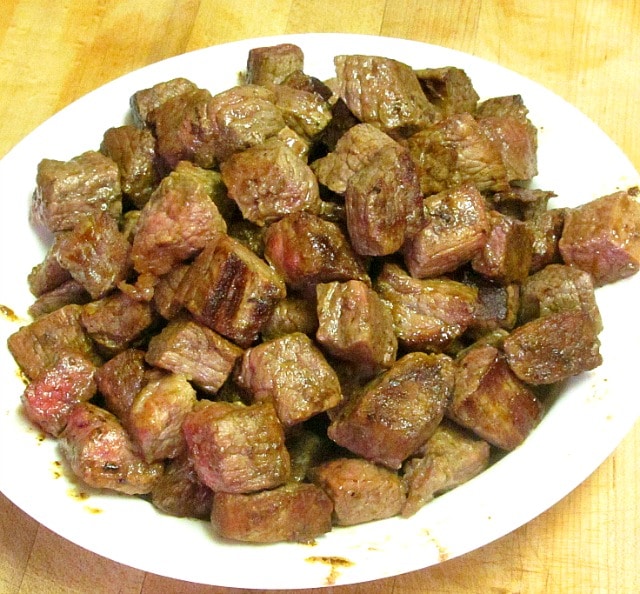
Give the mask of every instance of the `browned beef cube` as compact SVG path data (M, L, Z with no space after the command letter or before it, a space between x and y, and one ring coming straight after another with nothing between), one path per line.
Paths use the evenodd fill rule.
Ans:
M343 134L337 142L334 150L327 155L314 161L311 165L320 183L337 193L343 194L346 190L348 182L352 175L363 169L381 149L387 146L396 146L396 141L373 125L364 123L360 123L352 127Z
M130 244L119 230L117 221L106 213L98 213L83 216L75 225L60 241L58 252L58 259L61 265L68 270L72 277L84 287L93 299L99 299L114 289L119 282L125 279L129 271L129 262Z
M139 447L145 460L151 462L175 458L186 451L186 443L182 430L182 424L188 413L192 411L196 402L196 392L184 375L169 373L149 380L134 398L127 420L127 428L133 440Z
M520 286L516 284L502 285L494 283L476 275L468 275L464 282L477 289L478 298L474 314L474 318L470 328L476 336L501 329L510 330L515 326L518 321L520 302Z
M560 264L551 264L526 279L522 286L519 316L521 323L556 312L571 310L581 310L588 314L593 322L597 332L602 331L602 322L595 295L593 278L589 273L574 267Z
M533 237L532 254L532 258L530 274L540 270L549 264L562 262L559 249L559 241L562 234L566 209L552 209L531 218L525 221Z
M118 291L100 300L92 302L82 306L81 323L91 338L106 354L113 355L133 345L154 322L155 318L151 305L147 302L135 300L125 293Z
M638 198L640 192L636 187L602 197L575 208L566 210L564 229L558 245L564 262L587 271L594 277L596 286L600 286L635 274L640 267L640 205Z
M475 271L489 279L502 284L521 283L528 275L531 267L533 247L533 236L527 225L523 222L495 211L490 211L488 216L490 228L487 240L481 251L471 260L472 267Z
M30 291L34 296L38 297L53 290L71 279L70 273L58 262L58 254L60 243L67 233L62 232L54 234L53 243L49 248L42 262L33 267L27 278Z
M184 164L163 179L160 185L142 210L131 250L131 258L137 273L150 273L159 276L167 273L176 265L194 256L201 251L210 240L226 230L226 224L211 197L210 188L205 182L196 166Z
M7 345L16 362L29 379L33 379L55 364L64 352L76 352L86 356L96 364L100 365L101 361L95 350L92 342L80 322L82 307L74 304L65 306L30 323L9 336Z
M272 138L263 143L232 155L221 166L222 178L228 189L228 194L237 203L244 218L260 226L282 218L284 215L304 210L318 214L320 207L320 199L317 181L310 167L284 143Z
M268 340L296 332L301 332L308 335L314 335L318 327L318 317L315 302L312 300L293 295L291 295L279 301L276 305L272 314L264 326L261 333L263 340Z
M243 347L248 347L256 340L278 301L286 296L286 287L279 275L265 262L239 242L226 235L220 235L207 245L187 271L179 287L177 298L197 320Z
M504 191L497 192L487 197L494 208L503 214L522 220L530 220L546 212L549 207L549 201L556 196L555 192L533 188L522 187L513 185Z
M336 98L332 90L328 84L317 78L307 74L302 69L294 70L284 78L281 84L287 85L292 88L316 94L326 101L333 103Z
M282 111L285 123L305 140L312 141L320 135L332 119L332 113L330 105L317 93L299 89L284 84L271 87L275 95L275 104Z
M454 364L452 359L446 355L421 353L416 352L406 355L397 361L389 370L373 379L361 390L351 397L328 428L328 436L338 444L367 459L398 470L403 461L425 443L442 419L453 389L454 375Z
M333 520L336 525L349 526L386 518L397 515L401 510L405 500L404 488L398 474L390 470L363 459L339 458L321 464L310 471L311 480L326 492L333 503Z
M424 223L418 231L408 239L403 249L405 263L411 275L417 278L434 277L453 271L473 258L484 247L489 227L486 202L475 186L469 182L464 184L428 197L424 200Z
M289 287L303 292L308 295L315 295L315 285L323 282L355 280L370 281L363 264L338 225L309 213L299 212L288 216L270 225L265 234L265 258L282 276Z
M88 402L83 402L75 406L72 410L65 428L60 436L59 445L63 454L76 476L91 487L109 489L128 494L145 494L150 492L162 473L163 467L161 463L147 464L137 453L125 430L114 415Z
M153 299L153 305L158 313L165 319L170 320L174 318L182 310L182 305L176 297L179 286L188 269L189 264L178 264L172 268L169 272L159 278L154 290Z
M70 230L84 215L105 212L116 218L121 214L122 206L119 168L113 160L96 151L88 151L66 162L46 159L39 162L36 179L36 187L31 208L32 219L52 232Z
M150 124L150 120L149 115L163 103L172 98L183 93L196 90L197 86L192 82L187 79L180 77L159 83L149 88L137 91L130 99L131 108L134 119L138 126L144 126Z
M472 182L481 192L505 190L508 186L507 172L499 150L485 134L477 121L469 114L455 114L415 134L408 139L408 147L417 166L422 191L426 196L452 188L465 182Z
M402 517L408 517L414 514L424 505L437 496L469 480L484 470L489 465L490 446L487 442L472 435L453 424L443 421L432 436L426 443L420 455L408 460L403 467L402 477L406 486L407 498L402 510Z
M279 141L285 145L298 157L306 163L308 163L311 148L311 142L306 140L291 128L289 126L285 126L279 133L272 138Z
M245 351L236 376L237 383L249 392L255 402L268 401L274 404L279 420L286 428L302 422L341 403L342 396L338 377L323 355L306 334L294 333L262 343Z
M294 44L284 43L272 46L252 48L248 53L246 79L247 84L263 85L280 84L293 72L304 70L304 55L302 49Z
M201 481L213 490L231 493L246 493L278 487L287 481L290 473L290 458L285 446L284 429L279 421L273 403L263 402L247 406L238 403L203 401L188 415L183 424L183 430L187 441L189 456Z
M597 336L597 330L591 315L585 311L573 309L550 314L531 321L515 329L504 341L504 348L508 362L514 372L522 381L535 385L551 384L597 367L602 363L602 357L599 350L600 342Z
M337 358L353 362L372 373L391 366L396 358L398 343L394 332L393 319L390 312L378 295L371 287L361 281L354 280L343 283L336 282L317 285L317 309L319 325L316 335L317 340L328 353Z
M150 340L145 360L152 365L184 376L204 391L213 394L217 392L230 374L236 361L242 354L242 350L209 328L190 319L183 318L174 320Z
M211 517L212 524L220 536L234 540L255 543L270 543L283 541L307 543L331 530L333 505L327 494L316 485L305 483L290 483L277 488L248 494L228 493L219 492L214 495L214 502Z
M155 138L148 128L139 128L133 125L125 125L108 129L104 134L101 146L101 152L112 159L119 167L121 179L121 189L124 195L128 197L136 208L142 208L157 185L159 176L156 166Z
M520 445L538 423L543 413L542 406L532 391L516 377L500 351L492 346L487 345L469 348L458 362L453 398L447 410L447 415L461 425L468 428L490 443L504 450L511 450Z
M406 237L421 226L423 218L422 196L415 166L407 150L398 144L385 147L373 156L369 163L349 179L345 195L346 215L347 225L352 244L356 252L362 255L377 256L389 255L399 250L405 242Z
M71 410L77 403L91 399L95 394L97 390L95 379L96 367L94 363L81 354L70 353L61 355L57 362L35 378L28 384L22 397L25 413L28 418L48 434L58 436L65 426Z
M407 65L396 60L384 57L356 55L341 55L334 58L336 68L338 93L352 112L360 121L373 124L384 131L402 133L407 130L414 131L432 123L438 116L437 110L428 100L414 71Z
M375 288L382 299L390 307L394 322L394 328L400 344L408 350L444 350L457 338L463 334L473 321L477 298L477 290L473 287L446 278L428 279L417 279L412 277L397 264L386 263L376 281Z
M34 319L52 312L66 305L75 304L82 305L90 301L91 297L84 287L76 281L71 279L48 292L40 295L28 308L28 312Z
M464 70L453 66L437 68L429 68L416 70L416 74L428 100L446 117L458 113L475 113L479 98L470 78Z

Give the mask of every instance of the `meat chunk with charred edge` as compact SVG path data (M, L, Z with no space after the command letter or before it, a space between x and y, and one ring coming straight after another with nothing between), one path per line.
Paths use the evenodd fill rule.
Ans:
M138 127L142 127L151 125L150 114L168 100L176 96L189 91L193 91L198 88L196 84L186 78L178 77L173 79L159 83L149 88L139 90L132 95L130 101L131 110L134 121Z
M466 113L475 114L479 99L479 95L476 91L470 78L464 70L453 66L419 69L415 71L422 88L427 98L444 117L458 113Z
M251 84L268 86L274 84L281 84L292 72L302 71L304 67L304 55L302 49L295 44L283 43L277 45L253 48L248 52L246 73L245 80L246 84Z
M332 113L330 105L322 96L315 92L296 88L287 84L281 84L270 87L275 95L275 104L281 110L286 125L307 142L312 142L325 130L332 118Z
M52 312L64 306L74 304L83 305L91 301L91 297L84 287L73 278L63 283L50 291L39 296L29 307L27 311L32 318L35 319Z

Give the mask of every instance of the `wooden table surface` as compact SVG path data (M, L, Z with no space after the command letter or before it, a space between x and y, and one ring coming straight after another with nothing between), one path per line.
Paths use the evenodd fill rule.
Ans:
M451 47L495 61L547 86L595 120L640 170L640 4L634 0L385 0L227 0L81 0L2 0L0 19L0 157L31 130L67 104L105 82L144 65L197 48L250 37L287 33L330 32L377 34L418 40ZM640 520L636 471L640 463L640 423L636 426L607 461L577 489L540 517L484 548L432 568L368 584L326 588L323 592L382 594L437 593L634 593L640 591ZM0 593L209 593L230 594L239 590L190 584L148 574L106 560L69 543L33 521L0 494Z

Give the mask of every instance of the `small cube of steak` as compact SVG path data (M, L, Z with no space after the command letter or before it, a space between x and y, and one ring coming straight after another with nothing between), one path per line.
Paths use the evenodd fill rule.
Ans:
M61 232L54 235L53 241L46 254L42 262L33 267L27 278L30 291L34 296L39 297L47 293L60 286L71 279L70 273L58 262L58 252L60 244L66 233Z
M405 501L405 494L401 479L395 472L363 459L351 458L339 458L321 464L310 471L310 477L313 483L325 491L333 503L333 522L339 526L349 526L395 516L401 511Z
M420 455L408 460L403 467L402 478L406 486L407 497L401 513L404 518L414 514L423 506L437 496L466 482L484 470L489 465L490 446L487 442L472 435L452 423L443 421L432 436L426 443Z
M390 308L394 323L394 330L401 346L409 350L444 350L472 324L477 303L477 289L446 277L431 279L417 279L412 277L398 265L389 262L385 264L376 280L375 288L382 299Z
M496 211L490 211L488 215L489 223L489 231L486 243L471 261L473 270L489 279L501 284L521 283L525 280L529 273L531 267L533 248L533 236L528 226L522 221L503 215Z
M543 412L542 406L534 394L513 372L501 352L490 344L468 349L458 362L453 397L447 409L447 416L459 424L469 429L490 443L504 450L512 450L523 442L540 420Z
M421 189L425 195L441 192L466 182L472 182L481 192L505 190L508 186L507 172L499 150L485 134L477 121L469 113L452 115L411 136L407 141L407 145L417 166Z
M487 197L494 208L503 214L508 215L521 220L530 220L546 212L549 207L549 201L557 195L551 191L517 186L513 185L504 191L497 192Z
M136 453L135 448L123 427L114 415L87 401L76 405L71 411L66 427L60 436L59 445L63 455L76 476L89 486L100 489L105 488L128 494L148 494L164 470L161 463L148 464Z
M286 124L304 139L311 141L318 137L331 121L332 113L329 103L316 93L294 88L288 85L283 84L270 87L275 95L275 104L281 110Z
M249 346L256 340L278 301L286 296L286 286L280 276L264 261L237 240L223 234L210 242L191 265L180 283L176 297L195 319L245 348Z
M333 58L336 69L338 93L352 112L360 121L375 125L385 132L397 132L414 131L430 124L439 116L437 110L428 100L414 71L408 65L393 59L375 56L355 55L340 55Z
M438 110L445 117L458 113L467 113L474 114L478 104L479 96L474 87L470 78L464 70L453 66L448 67L419 69L415 71L422 88L427 98Z
M421 192L415 166L407 150L396 143L381 149L366 166L352 176L346 185L345 200L347 226L352 245L358 254L370 256L382 256L392 254L401 248L407 236L421 226L423 219L423 208Z
M84 215L105 212L116 218L120 216L122 209L122 199L120 183L120 173L117 165L113 160L97 151L88 151L66 162L48 159L44 159L38 164L35 190L31 207L32 220L52 232L71 230Z
M129 271L129 255L131 246L123 234L119 231L118 222L106 213L87 214L79 219L70 232L66 233L59 243L58 260L61 265L68 270L72 277L84 287L93 299L100 299L115 288L119 282L125 279Z
M288 126L284 126L279 133L272 138L276 139L285 145L298 157L306 163L308 163L311 146L311 142L306 140L295 131Z
M245 351L235 378L238 385L247 390L251 395L254 402L270 401L274 404L279 420L286 429L340 404L343 400L338 377L321 352L307 335L300 333L293 333L260 344Z
M411 275L417 278L422 278L438 276L455 270L472 259L483 247L487 238L489 228L486 201L473 184L468 182L428 197L424 201L424 222L418 231L409 238L403 247L404 261Z
M163 103L172 98L188 91L192 91L198 88L194 83L185 78L178 77L164 82L159 83L149 88L140 90L133 94L130 100L130 105L134 120L138 126L142 127L150 124L149 115Z
M95 379L96 365L84 356L76 353L62 354L57 362L32 380L26 388L22 396L22 400L26 416L39 427L47 433L54 436L58 436L65 426L69 415L72 409L77 403L91 399L95 394L97 390Z
M512 331L504 342L504 349L508 363L518 377L524 382L535 385L551 384L598 367L602 362L600 351L600 342L597 335L597 330L591 315L581 310L568 310L546 315L528 322Z
M589 273L574 267L561 264L551 264L527 278L521 287L521 299L519 311L519 322L523 323L552 313L569 310L581 310L588 314L593 322L597 332L603 330L602 321L595 295L593 278Z
M329 103L334 103L335 96L332 90L327 83L313 76L306 74L302 69L292 70L281 83L292 88L316 94Z
M279 301L275 306L273 312L264 326L261 333L263 340L268 340L296 332L301 332L308 335L314 335L318 327L318 318L315 304L312 300L293 295L291 295Z
M181 166L164 178L141 212L131 251L131 259L135 268L138 273L151 273L158 276L168 273L174 266L187 260L198 254L211 239L226 231L226 224L209 193L210 188L199 173L200 169L192 165Z
M94 349L93 344L80 322L82 306L73 304L58 309L51 313L41 317L20 329L8 337L7 345L13 357L20 368L29 379L33 379L55 364L63 353L72 351L87 356L93 363L100 364L101 360Z
M475 336L501 329L512 330L518 321L520 302L520 286L516 284L501 285L490 281L478 275L469 274L464 278L465 283L476 288L478 292L478 297L473 320L470 328Z
M178 264L172 268L169 272L161 276L154 288L153 301L153 305L156 311L166 320L170 320L177 316L182 309L182 305L176 297L179 286L189 267L189 264Z
M136 208L142 208L157 185L159 178L159 173L156 166L155 138L148 128L139 128L133 125L125 125L109 129L104 133L100 148L101 152L112 159L119 166L122 193L129 198Z
M71 279L48 292L40 295L28 308L28 313L34 319L52 312L66 305L75 304L82 305L90 301L91 297L84 287L76 281Z
M144 385L134 399L127 420L127 429L133 440L139 447L145 460L150 463L156 461L175 458L186 451L186 443L182 430L182 424L188 413L192 411L197 400L195 391L184 375L168 373L151 379Z
M265 234L265 258L280 274L291 289L300 291L308 295L315 295L315 287L318 283L336 281L359 280L370 283L368 275L360 258L354 251L351 245L338 225L310 213L300 212L285 217L269 226Z
M228 189L228 194L237 204L244 218L260 226L279 219L288 214L304 210L317 214L320 209L320 199L317 181L310 167L284 143L272 137L263 143L234 154L221 164L222 178Z
M304 55L302 49L297 45L288 43L276 44L278 45L252 48L248 53L245 83L266 86L282 83L291 73L304 70Z
M187 441L189 457L201 481L213 490L231 493L246 493L274 488L286 483L290 474L290 458L285 445L285 434L272 403L262 402L247 406L237 403L202 401L183 421L183 430Z
M399 470L404 460L424 444L441 421L453 389L455 366L453 360L446 355L415 352L406 355L400 359L387 371L373 379L359 391L353 394L329 426L327 434L333 441L366 459Z
M549 264L562 262L559 249L559 241L562 234L566 209L551 209L526 220L525 223L531 232L533 237L532 258L530 273L537 272Z
M255 543L298 542L307 543L331 530L333 506L331 499L322 489L312 484L304 483L289 483L274 489L246 494L217 492L214 496L211 518L212 524L219 535L232 540Z
M231 372L237 359L243 354L241 349L204 325L186 318L172 320L159 334L154 335L149 342L146 359L149 364L184 376L207 393L216 394Z
M637 187L607 195L572 209L567 209L563 231L559 243L560 253L565 263L582 269L592 274L597 287L635 274L640 267L640 205L638 198L640 191Z
M392 315L379 296L369 285L357 280L342 283L336 282L317 285L317 312L319 323L316 338L322 347L332 356L355 363L372 374L392 365L396 358L398 343L394 330Z

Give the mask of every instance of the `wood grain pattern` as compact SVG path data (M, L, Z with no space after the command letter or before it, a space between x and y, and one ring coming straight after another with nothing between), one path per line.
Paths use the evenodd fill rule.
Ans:
M0 15L0 156L43 121L75 99L113 78L158 60L201 47L249 37L286 33L334 31L403 37L452 47L495 61L544 84L595 120L640 169L640 76L636 75L640 57L640 3L630 0L514 0L452 1L422 0L263 0L259 3L216 0L132 0L128 1L86 0L3 0ZM550 510L514 532L479 550L429 569L368 584L308 591L347 594L393 594L539 593L630 593L640 591L640 526L636 469L640 463L640 428L638 424L612 455L588 480ZM150 594L195 593L239 594L242 590L203 586L166 579L113 563L77 547L43 528L0 495L0 592L8 594L105 593Z

